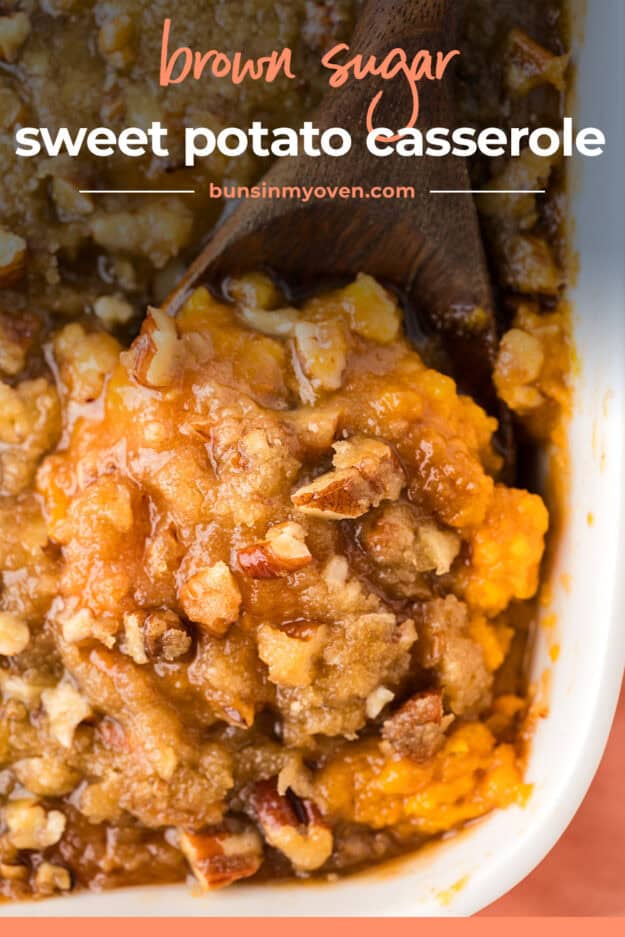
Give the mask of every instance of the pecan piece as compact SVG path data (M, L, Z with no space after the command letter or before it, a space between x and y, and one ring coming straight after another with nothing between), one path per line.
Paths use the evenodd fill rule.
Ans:
M557 56L536 42L521 29L515 28L510 33L508 39L504 76L506 87L514 96L524 96L535 88L544 84L551 84L557 91L562 92L566 90L566 73L570 59L570 55Z
M442 747L445 732L453 720L453 716L444 716L441 690L430 690L416 694L401 706L398 711L383 722L382 736L397 754L421 762L429 760Z
M240 568L254 578L261 579L276 578L303 568L311 562L312 556L305 542L306 531L298 524L291 521L271 527L267 532L265 540L238 550L237 557Z
M135 58L135 51L136 31L133 19L125 13L106 19L101 26L97 38L97 44L98 50L103 59L113 68L118 71L123 71L131 66Z
M93 201L91 197L81 192L79 183L59 176L54 176L51 185L51 195L59 221L66 222L78 220L93 212L94 208Z
M186 626L177 614L169 609L160 609L148 614L144 627L144 636L146 652L151 659L163 659L169 662L176 660L185 655L191 648L192 638Z
M382 711L386 705L394 699L395 694L387 688L383 686L379 686L369 694L366 700L366 713L368 719L375 719Z
M231 625L237 620L242 599L241 594L235 579L227 565L221 561L210 567L203 568L184 582L179 591L179 598L183 611L190 621L194 622L216 636L223 636Z
M0 611L0 656L12 656L20 653L26 649L30 639L30 633L27 622L22 617L6 611Z
M93 307L93 312L109 331L118 326L128 324L135 314L134 306L118 292L117 294L99 296L94 302Z
M123 618L125 635L125 640L121 649L138 664L145 664L149 660L162 660L172 662L187 654L192 644L192 637L186 625L174 611L165 608L150 612L142 611L125 613Z
M48 717L50 735L65 748L71 748L75 732L80 723L90 718L94 714L86 698L79 693L71 684L60 682L56 687L44 690L41 695L42 703Z
M4 863L0 862L0 880L13 881L24 881L28 880L30 872L29 867L21 863Z
M292 355L294 369L298 383L299 395L303 402L312 404L322 392L339 390L342 383L342 377L347 361L347 344L344 330L340 323L332 320L316 322L299 321L293 326Z
M357 518L385 500L397 500L406 481L403 469L396 455L388 444L378 439L357 436L333 444L335 454L333 460L334 470L324 474L296 491L290 498L298 510L305 514L332 519Z
M31 24L29 16L24 12L18 11L0 17L0 61L14 63L18 58L22 48L31 33Z
M179 350L178 334L175 320L160 310L153 307L149 307L141 332L133 345L130 353L133 357L131 366L133 375L139 383L151 388L162 388L171 385L177 373Z
M69 765L62 756L50 753L45 755L23 758L12 763L12 770L21 785L32 794L41 797L56 797L68 794L76 787L80 777L79 773Z
M18 849L42 850L56 844L62 838L66 825L66 816L58 810L47 811L32 798L21 798L9 801L4 810L4 819L7 829L9 842Z
M304 407L284 413L283 418L289 426L293 428L305 455L314 457L323 456L331 446L337 433L342 414L340 407L330 404L325 406L309 407Z
M308 622L299 622L278 627L264 623L259 626L257 636L259 657L268 667L270 681L279 686L298 687L310 686L314 677L314 667L321 654L329 632L325 625Z
M252 876L258 871L263 859L263 846L261 838L253 826L243 821L228 820L219 826L198 833L184 830L179 832L180 847L202 889L210 890L224 887L238 880Z
M457 716L474 716L484 711L490 703L492 694L493 675L486 665L483 647L471 634L469 610L465 603L459 601L455 596L447 595L445 599L439 598L423 603L420 610L421 619L418 623L419 639L419 663L423 668L435 671L447 708Z
M0 227L0 287L8 287L17 283L23 275L26 263L27 247L26 241L21 237L5 229Z
M249 807L267 842L280 851L290 860L296 870L305 872L315 870L321 867L331 855L333 847L333 834L323 820L319 810L312 800L298 798L289 788L285 796L279 795L276 778L255 783L249 796Z
M424 573L434 573L438 576L449 572L460 550L461 544L459 536L453 531L443 529L430 520L423 520L410 505L401 503L383 505L378 511L372 513L362 522L358 535L359 542L375 566L377 575L381 583L388 587L396 594L408 597L417 597L428 594L428 584Z
M506 285L517 292L525 294L542 294L546 296L557 296L563 284L563 272L559 267L552 248L545 238L527 234L520 234L509 237L502 236L500 246L502 276Z
M39 329L35 317L21 311L18 316L12 316L0 310L0 374L16 377L25 366L28 354L33 345ZM0 97L0 112L3 105ZM0 246L0 257L3 252ZM0 272L0 283L3 278ZM0 241L2 236L0 231ZM0 259L0 269L2 264Z
M35 877L35 884L39 894L48 896L58 892L70 891L72 887L72 878L70 872L65 867L45 861L38 866Z
M244 305L239 308L239 313L246 325L267 336L280 338L291 335L299 316L298 310L290 308L267 310L248 307Z
M538 386L545 363L545 350L542 343L538 337L520 328L513 328L502 336L495 366L494 379L499 395L511 409L520 414L526 414L538 408L545 402L545 398Z

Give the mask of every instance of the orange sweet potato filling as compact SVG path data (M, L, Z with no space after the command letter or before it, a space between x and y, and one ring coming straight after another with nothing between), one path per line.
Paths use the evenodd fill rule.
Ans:
M37 476L49 534L61 549L60 587L50 620L66 667L95 711L121 726L127 783L124 810L149 827L196 829L195 838L180 840L187 859L206 885L255 873L261 862L247 856L236 874L201 864L197 836L233 809L245 811L298 872L342 866L354 829L391 831L398 844L448 831L488 811L526 799L521 750L511 741L525 702L516 696L498 699L493 677L506 658L516 628L506 610L535 595L549 516L539 496L497 482L500 460L491 443L497 423L443 374L428 368L400 334L400 310L392 297L368 276L293 309L264 277L252 276L227 284L235 304L218 301L204 287L196 290L173 320L153 310L129 351L121 353L97 400L80 404L80 361L65 369L65 445L45 461ZM318 818L302 840L285 819L268 821L287 787ZM88 785L77 804L86 814L113 823L107 772L101 782ZM208 744L220 770L208 776L198 752ZM101 757L113 773L120 756L107 737ZM205 793L201 812L184 799L189 783ZM281 726L278 744L261 728L269 711ZM260 788L274 774L279 795ZM76 763L87 764L88 744L84 742Z

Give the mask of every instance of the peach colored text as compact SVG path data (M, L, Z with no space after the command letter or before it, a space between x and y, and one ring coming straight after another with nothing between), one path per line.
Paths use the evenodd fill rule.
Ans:
M420 105L419 83L423 81L437 81L443 79L453 59L460 55L460 50L430 52L422 49L411 57L402 48L394 48L379 58L373 55L352 54L349 44L340 43L324 54L321 64L332 73L328 83L331 88L338 88L351 80L359 81L371 78L377 78L387 82L402 77L409 85L411 101L411 113L400 129L414 127L418 121ZM237 86L245 80L273 82L281 75L289 79L295 78L292 63L292 50L288 48L257 58L245 58L241 51L230 55L214 49L202 52L184 46L169 50L172 22L168 17L164 23L161 48L160 85L164 87L183 83L188 77L198 81L207 71L214 77L228 79ZM374 114L385 92L381 89L372 100L366 114L367 131L374 130Z
M411 128L415 126L419 116L420 103L419 82L441 80L444 76L452 60L461 54L460 50L453 50L446 53L439 51L435 53L422 49L411 58L404 49L396 48L391 50L378 60L377 56L357 54L349 56L342 62L335 61L341 53L350 53L350 46L342 42L330 50L322 58L322 65L334 72L329 82L331 87L338 88L351 79L359 81L371 77L378 77L385 81L389 81L401 76L407 81L411 91L412 109L409 119L401 126ZM385 91L380 91L373 98L367 112L367 129L370 133L374 128L374 113Z
M207 70L215 78L227 78L235 85L241 84L245 79L260 80L272 83L282 74L289 79L295 78L292 68L292 51L287 48L279 52L275 51L269 55L253 59L244 57L241 52L236 52L231 56L214 49L204 52L194 51L188 47L178 47L170 53L169 48L172 20L167 18L164 23L161 51L160 78L160 85L164 87L183 83L190 75L195 81L201 79Z

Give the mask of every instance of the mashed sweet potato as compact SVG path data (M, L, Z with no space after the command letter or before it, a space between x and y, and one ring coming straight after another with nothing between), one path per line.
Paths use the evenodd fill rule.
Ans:
M389 852L525 797L520 751L483 723L494 710L494 675L507 653L513 631L505 610L535 594L549 516L540 498L497 481L501 461L491 442L497 423L442 374L427 367L402 336L400 311L392 295L367 276L294 309L263 276L254 275L226 284L233 303L218 301L204 288L197 289L174 319L153 308L127 352L108 335L68 324L52 342L65 430L57 450L38 467L36 487L43 517L30 493L22 501L43 533L24 562L33 576L50 550L56 586L44 630L60 655L60 669L37 681L2 670L3 689L29 733L5 736L12 770L30 794L8 802L1 845L4 867L24 868L23 848L67 856L66 836L80 823L83 839L129 831L161 856L164 877L175 877L185 855L203 886L214 887L278 866L303 874L346 866L354 842L386 833ZM30 635L5 615L3 636L14 661L27 652Z

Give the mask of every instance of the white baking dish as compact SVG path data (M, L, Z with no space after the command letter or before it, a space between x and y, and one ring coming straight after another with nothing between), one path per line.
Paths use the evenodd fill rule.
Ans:
M554 845L574 815L599 764L611 724L625 662L625 194L622 174L625 163L625 69L621 51L625 36L625 5L619 0L590 0L590 12L579 48L579 123L603 128L608 134L608 154L599 160L580 160L573 173L574 241L580 260L580 277L573 293L576 343L582 366L576 378L576 406L570 434L572 465L569 514L554 573L554 602L548 613L557 615L561 656L554 667L548 654L554 633L540 637L531 669L537 682L550 669L549 716L537 726L527 777L536 787L527 807L493 814L456 837L394 867L329 885L238 887L204 897L193 896L185 886L134 889L99 895L84 894L37 904L3 907L0 916L21 913L33 916L161 915L165 916L402 915L465 915L489 904L525 877ZM594 517L594 525L587 524L589 511Z

